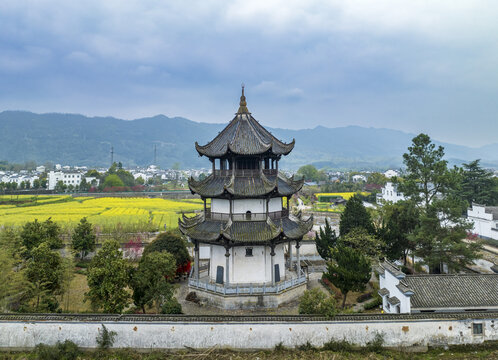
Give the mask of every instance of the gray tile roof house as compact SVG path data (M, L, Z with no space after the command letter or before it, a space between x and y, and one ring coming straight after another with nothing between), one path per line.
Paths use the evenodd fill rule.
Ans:
M386 261L381 264L379 294L383 299L383 307L385 312L394 313L437 312L466 311L498 311L498 274L435 274L405 275L393 264Z

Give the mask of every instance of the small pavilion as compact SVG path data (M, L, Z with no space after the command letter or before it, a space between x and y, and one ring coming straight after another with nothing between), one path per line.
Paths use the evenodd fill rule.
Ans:
M194 244L194 270L189 282L190 289L216 306L228 308L275 307L302 294L306 286L306 278L301 270L299 248L304 235L312 229L313 218L304 219L301 214L292 214L289 210L289 198L303 187L303 181L287 177L277 171L279 160L291 152L296 142L283 143L257 122L248 110L243 86L239 109L232 120L212 141L202 146L196 142L195 147L200 156L205 156L212 162L212 174L200 181L189 178L189 187L192 193L200 195L204 202L204 211L193 217L184 216L179 222L180 231ZM199 246L209 246L209 263L204 272L199 266ZM296 247L297 264L295 268L292 256L286 262L285 251L292 246Z

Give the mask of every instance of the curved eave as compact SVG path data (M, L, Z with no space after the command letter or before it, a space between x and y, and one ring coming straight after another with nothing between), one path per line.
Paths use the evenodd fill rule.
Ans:
M254 244L262 244L279 243L288 240L301 240L303 236L311 230L313 223L313 218L312 216L306 220L295 218L286 218L273 221L269 218L265 221L240 221L236 222L226 221L206 220L200 217L194 220L191 218L184 217L183 221L179 219L179 227L181 232L192 239L203 242L221 245L228 243L233 245Z

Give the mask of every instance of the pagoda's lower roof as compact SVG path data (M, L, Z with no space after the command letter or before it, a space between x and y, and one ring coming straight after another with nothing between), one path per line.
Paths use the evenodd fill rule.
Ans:
M269 218L265 221L235 221L213 220L205 219L204 214L200 214L191 218L184 216L179 221L179 228L182 233L192 239L202 242L225 244L226 241L231 244L260 243L280 242L287 240L300 240L306 233L310 231L313 225L313 217L311 216L306 220L293 216L272 220Z
M196 193L204 197L215 197L223 195L225 192L234 196L247 197L262 196L275 191L281 196L289 196L299 191L303 185L304 180L295 180L293 178L288 178L281 174L269 175L262 173L252 176L236 176L232 175L222 176L212 174L200 182L190 178L188 184L192 193Z

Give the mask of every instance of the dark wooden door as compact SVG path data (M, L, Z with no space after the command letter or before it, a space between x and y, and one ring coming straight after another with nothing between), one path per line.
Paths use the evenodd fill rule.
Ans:
M216 283L221 284L225 283L224 282L224 270L223 266L217 266L216 279Z
M279 264L275 264L274 267L275 283L280 282L280 277Z

